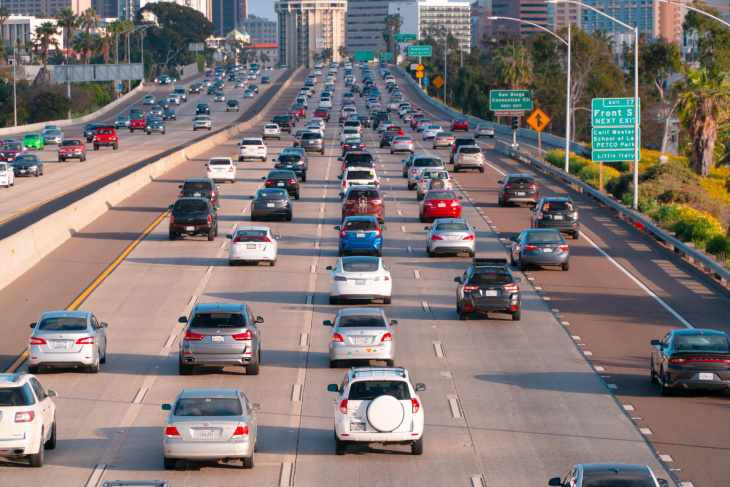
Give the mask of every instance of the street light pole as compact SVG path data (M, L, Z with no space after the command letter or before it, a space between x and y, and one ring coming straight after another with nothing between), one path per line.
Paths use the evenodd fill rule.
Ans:
M13 57L13 88L14 110L14 127L17 127L17 71L16 66L18 61L17 58L17 38L14 44Z

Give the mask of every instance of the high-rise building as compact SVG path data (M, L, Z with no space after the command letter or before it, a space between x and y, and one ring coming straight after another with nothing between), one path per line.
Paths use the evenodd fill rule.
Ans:
M91 0L91 7L96 11L100 18L109 18L118 16L119 4L119 0Z
M359 50L372 51L386 50L387 46L382 34L385 28L384 18L388 13L388 6L391 2L387 0L348 0L347 4L346 25L346 45L350 55Z
M251 17L241 21L240 26L240 30L244 30L250 35L252 42L262 44L276 44L278 41L278 37L277 22L264 18Z
M333 60L337 62L342 60L338 48L345 45L345 15L347 11L347 0L282 0L275 3L275 10L278 16L279 46L279 63L292 67L304 66L313 67L315 54L331 47L333 54Z
M216 30L216 35L224 35L236 29L240 22L246 18L247 14L247 5L245 0L211 0L211 13L209 19L215 26Z
M400 14L403 19L403 24L400 31L404 33L417 34L419 40L429 35L434 35L434 31L445 29L459 41L459 48L464 50L469 51L472 44L471 35L470 5L468 1L428 0L419 0L415 2L392 2L389 6L389 14Z
M210 0L118 0L120 4L126 3L132 19L135 17L138 10L148 4L160 2L162 1L175 3L181 6L191 8L203 14L209 20L211 20L211 4ZM91 0L96 2L105 1L116 1L114 0ZM124 16L120 15L120 18L129 18L125 12Z
M663 37L673 42L678 42L682 36L682 30L681 26L686 12L682 7L658 2L642 0L585 0L586 4L598 9L632 27L638 26L640 33L645 33L651 38ZM627 36L633 33L615 22L589 9L583 7L580 11L580 27L589 34L599 30L610 33L622 33L621 39L616 39L618 45L622 44Z
M492 0L477 0L472 3L470 13L471 29L472 45L480 48L484 48L483 41L485 36L491 36L491 28L492 22L489 18L492 14Z
M520 19L543 25L548 23L548 5L544 1L528 0L513 0L506 2L492 3L492 9L493 15ZM492 33L493 35L503 32L515 35L529 35L540 32L540 29L530 25L509 20L494 20L492 23Z
M92 6L91 0L2 0L1 5L7 9L11 15L36 16L41 13L45 13L48 18L52 17L56 9L62 10L70 7L77 15Z

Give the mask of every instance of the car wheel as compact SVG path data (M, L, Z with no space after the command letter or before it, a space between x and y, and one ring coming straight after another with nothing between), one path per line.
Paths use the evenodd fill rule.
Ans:
M568 271L569 269L569 262L567 262L561 266L563 271Z
M671 388L666 385L667 381L666 379L667 379L663 370L662 368L660 371L659 383L660 387L660 392L662 396L670 396L673 392Z
M521 309L519 309L513 313L512 314L512 320L515 321L520 321L521 317Z
M347 451L347 442L341 440L335 435L335 449L336 455L346 455Z
M292 221L293 216L294 215L290 214L288 216L287 214L286 221Z
M433 257L436 255L431 251L430 247L431 246L427 247L427 253L428 257Z
M64 162L63 158L59 157L58 160L58 162Z
M383 253L383 251L382 250L378 250L377 252L376 250L376 256L381 257L382 257Z
M655 373L654 372L654 365L653 360L652 358L650 372L650 377L651 383L658 383L658 380Z
M302 182L306 182L307 179L306 172L303 172L302 175Z
M208 241L213 241L215 237L215 234L213 230L209 231L207 235Z
M392 296L387 296L383 298L383 303L388 305L392 303Z
M169 235L169 240L172 241L176 240L177 236L177 234L173 232L170 232Z
M269 266L273 267L274 265L275 267L276 261L277 260L270 260L269 262Z
M299 193L295 194L297 195L294 195L294 199L297 200L299 200Z
M423 436L420 437L422 438L420 438L414 442L411 446L411 450L413 455L422 455L423 451Z
M256 355L255 361L253 361L246 366L246 374L249 375L259 375L260 369L260 350L259 350Z
M520 257L518 263L519 269L520 271L524 271L527 269L527 265L523 260L521 256Z
M454 172L456 173L460 172L460 168L458 166L454 165Z
M245 469L252 469L254 466L254 453L252 452L251 456L242 458L242 468Z
M179 362L179 375L186 375L184 376L192 375L193 371L193 365L183 363L180 359Z
M174 470L176 466L177 460L178 459L164 457L163 464L165 470Z
M579 233L580 232L577 231L573 232L572 237L575 241L576 240L579 238Z
M419 191L417 194L417 201L421 201L423 198L423 197Z
M338 255L340 257L341 257L345 256L345 252L343 250L339 250Z
M484 173L485 171L484 167L480 167L479 170L480 173Z
M86 154L84 154L81 159L82 162L85 162L87 159Z
M35 375L39 373L40 366L33 366L29 365L28 368L29 373Z
M459 315L460 320L463 321L467 321L469 316L468 313L465 312L460 310Z
M505 204L500 196L499 198L498 196L498 206L503 207L505 206Z
M339 361L330 359L329 362L329 367L334 369L339 367Z
M511 250L510 253L510 265L512 266L516 266L517 264L513 257Z
M394 154L394 151L392 150L389 152L392 154Z
M105 364L106 362L107 356L106 358L107 352L105 347L104 353L100 358L100 364Z
M407 184L407 189L409 190L413 190L414 188L414 186L410 183Z
M29 466L35 468L39 468L43 466L44 462L44 442L41 442L38 453L35 454L31 454L28 456L29 460Z
M468 252L470 253L468 254L470 258L474 258L476 254L475 251L470 251L472 252Z
M238 161L240 162L244 161L244 158L239 156Z
M45 450L52 450L56 448L56 421L54 417L54 420L52 424L51 434L48 440L45 442L44 447Z
M101 359L97 359L97 363L88 367L88 372L94 374L98 373L99 371L99 360Z
M148 136L151 135L151 132L147 131L147 134Z

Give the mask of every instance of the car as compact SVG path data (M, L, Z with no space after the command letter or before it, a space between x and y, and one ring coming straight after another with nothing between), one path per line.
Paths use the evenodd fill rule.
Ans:
M511 237L510 258L511 265L517 265L522 272L532 265L547 266L559 266L565 271L569 270L569 259L570 255L569 248L559 231L554 229L529 229L522 231L517 237Z
M388 195L381 192L380 188L373 186L351 186L345 191L340 194L342 201L342 210L341 219L343 220L349 216L371 216L376 217L381 225L385 221L385 210L384 197Z
M163 135L166 133L166 129L165 124L163 120L150 120L148 117L146 128L147 135L151 135L152 132L158 132Z
M250 403L248 398L239 390L231 389L199 389L180 391L173 404L163 404L162 409L170 412L165 424L164 431L163 450L164 454L163 465L166 470L175 470L178 459L203 461L241 459L243 468L250 469L254 467L254 456L257 449L257 419L255 413L261 406L257 403ZM228 338L234 345L245 344L246 340ZM222 336L231 336L225 328Z
M423 140L431 140L436 138L437 134L441 133L443 130L440 125L428 125L423 128L422 132L423 136Z
M106 363L107 353L107 338L106 333L107 323L99 322L93 313L82 311L56 311L43 313L38 320L30 325L33 330L29 340L28 353L28 369L31 374L37 374L41 367L82 367L90 373L98 373L101 364Z
M305 130L309 132L319 133L320 135L324 136L324 130L320 124L316 123L309 123L305 126Z
M12 167L15 177L22 176L30 176L32 175L36 177L44 175L44 165L42 160L35 154L22 154L15 157L12 163Z
M39 468L44 465L44 450L52 450L56 448L57 439L56 434L56 406L52 399L57 396L53 390L46 391L34 375L22 372L0 374L0 408L5 419L0 425L0 435L3 439L3 445L0 451L0 457L18 458L27 457L31 468Z
M287 221L291 221L293 217L293 205L288 193L285 189L271 188L273 189L258 189L255 196L251 196L252 200L251 207L251 221L256 221L263 218L283 218Z
M318 152L323 156L325 152L325 147L323 135L319 133L311 132L308 131L302 134L299 144L302 148L309 152L311 151Z
M185 180L182 185L179 185L180 190L178 198L189 197L202 197L208 199L216 210L220 208L219 201L219 195L217 191L221 187L214 184L213 180L206 178L191 178Z
M387 130L382 133L380 138L379 145L380 148L386 147L390 147L392 142L394 138L400 136L404 136L404 133L401 131L391 130Z
M187 95L188 91L184 85L180 85L182 86L176 86L174 89L174 94L178 95L179 99L183 101L183 102L187 102Z
M44 129L42 132L43 141L44 145L54 144L58 145L62 142L64 138L64 134L58 129Z
M446 170L442 168L426 168L421 172L416 184L417 200L421 201L427 192L432 189L453 189L452 179Z
M214 102L222 102L226 101L226 97L224 93L222 92L217 92L214 96Z
M176 114L175 110L171 109L165 109L162 116L163 120L176 120Z
M487 137L494 138L495 133L493 125L488 123L484 123L482 124L478 124L475 131L474 136L475 139L481 137Z
M425 129L433 124L431 120L423 118L419 120L416 124L415 129L416 132L423 132Z
M469 129L469 124L467 119L463 118L456 118L452 120L451 125L451 131L461 130L468 131Z
M143 116L145 111L141 108L131 108L129 114L130 118L134 116ZM98 125L105 125L103 124L95 124ZM93 125L91 124L86 124L89 125Z
M384 133L384 132L390 128L390 127L395 125L395 123L389 120L382 120L379 122L375 122L374 120L374 124L377 123L377 132L380 134Z
M272 118L272 122L278 126L282 132L287 132L291 134L291 129L293 125L293 121L290 116L282 115L277 115Z
M413 190L417 185L423 170L427 169L443 168L443 164L440 158L441 157L424 154L420 154L416 155L413 155L404 161L404 166L403 171L408 180L407 184L408 190Z
M315 110L313 115L314 117L323 119L329 122L330 118L330 113L329 109L322 107L320 107Z
M531 205L535 205L539 197L539 187L533 175L525 174L506 174L503 180L497 181L500 186L498 196L498 202L499 206L504 206L511 203L517 204L522 203L527 203Z
M196 131L199 129L206 129L210 131L212 128L212 121L209 115L196 115L193 119L193 130Z
M446 132L442 131L437 133L433 139L433 149L442 148L451 148L455 140L453 134L450 132Z
M144 116L138 116L136 115L131 117L130 121L129 130L131 134L136 130L145 130L146 126L146 120ZM98 128L103 128L103 126Z
M349 253L373 253L379 257L382 257L383 245L382 231L387 228L381 225L376 217L372 216L346 216L341 225L334 227L340 232L339 245L339 256L341 257Z
M329 302L332 306L342 300L375 300L382 299L384 304L392 304L392 281L390 271L393 267L384 265L382 258L370 256L349 256L340 258L335 266L329 266L325 269L332 271L330 275L329 296ZM339 360L337 352L333 353L331 348L330 361ZM356 355L351 358L368 358ZM355 345L360 343L351 343L342 346ZM392 364L386 357L386 365ZM356 350L355 352L364 352L364 350ZM351 332L360 330L346 330ZM370 345L374 343L366 343Z
M130 117L128 116L121 115L116 118L115 123L115 128L128 128L130 123Z
M342 181L342 188L344 192L349 186L379 186L379 181L374 168L358 167L350 167L345 169L342 175L337 177Z
M322 108L332 108L332 102L331 98L327 97L321 97L319 101L319 107Z
M97 128L106 126L106 124L98 123L87 123L83 128L83 137L86 138L87 143L91 143L95 134ZM128 123L125 127L129 127ZM130 117L131 119L131 114Z
M268 153L266 145L265 145L262 137L244 137L238 145L239 149L239 153L238 158L239 162L243 161L246 159L259 159L263 162L267 162Z
M24 146L29 149L33 148L41 151L44 147L44 138L38 133L26 133L21 140Z
M209 115L210 115L210 106L206 103L200 103L196 106L196 110L195 114L198 115L202 114Z
M559 230L562 233L567 233L571 234L573 239L578 239L580 232L580 225L578 219L578 212L575 205L570 197L542 197L534 207L531 217L531 228L551 228Z
M255 91L250 88L250 87L243 91L243 98L254 98Z
M238 78L234 83L234 89L240 88L244 88L246 85L247 81L246 79L242 79Z
M264 125L262 129L262 139L271 138L275 138L280 141L281 137L281 131L278 125L273 123L269 123Z
M410 445L412 455L421 455L423 451L423 437L425 418L423 404L417 393L426 390L425 384L416 383L415 387L411 384L409 374L404 367L352 367L346 374L341 387L336 384L329 384L326 390L337 393L334 400L334 417L335 451L337 455L346 455L349 444L362 443L377 443Z
M229 249L229 266L233 266L243 262L252 262L257 264L259 262L267 262L269 266L275 266L277 259L277 241L281 235L273 235L269 227L257 226L238 226L232 234L225 236L231 241ZM263 190L272 192L277 190Z
M158 116L162 116L164 112L163 108L159 106L153 106L150 110L150 114L153 115Z
M14 142L5 142L0 150L0 161L8 162L12 162L18 157L28 154L28 149L20 142L12 141Z
M340 142L342 146L347 138L357 137L361 137L361 132L358 128L354 127L343 127L340 133Z
M309 132L306 128L301 128L303 129L299 129L294 133L293 142L293 147L296 148L301 148L300 146L301 138L303 134Z
M306 115L306 107L300 103L294 103L291 108L298 113L300 117L305 117Z
M348 152L353 151L362 151L366 149L366 145L362 137L348 137L342 145L341 150L342 148L342 157Z
M482 174L485 170L484 163L484 156L480 147L476 146L462 145L459 146L454 155L453 163L454 167L454 172L458 172L464 169L478 169Z
M42 131L53 130L59 130L60 132L60 126L56 124L48 124L43 127Z
M724 332L706 329L679 329L668 332L662 340L651 340L651 381L659 384L662 396L667 396L678 390L706 390L717 391L730 389L730 341Z
M275 160L275 164L274 168L278 170L289 170L295 173L296 176L302 180L302 182L306 182L307 175L308 163L304 156L300 153L288 152L282 152Z
M344 172L348 167L365 167L374 169L374 163L381 159L374 157L371 153L364 151L352 151L347 153L342 157L338 158L338 161L342 161L341 170L341 176Z
M295 200L299 200L299 186L296 174L290 170L271 170L266 176L262 178L265 182L264 184L267 189L285 189Z
M226 112L234 110L238 112L239 110L239 104L238 100L230 99L226 101Z
M419 213L419 220L422 222L439 218L460 218L462 207L460 201L462 197L457 197L454 191L450 190L435 189L427 191L420 204Z
M219 85L215 84L217 85L213 85L209 86L206 92L207 95L214 95L219 92Z
M395 136L392 140L390 144L390 153L406 151L412 154L414 153L414 141L410 136L404 135L402 136Z
M357 115L357 120L363 128L370 128L371 124L370 122L370 118L366 115Z
M305 108L309 107L308 106L308 98L306 94L300 94L300 95L296 97L295 101L296 103L301 105Z
M649 466L617 463L603 463L601 464L579 464L572 467L563 482L559 477L551 478L548 483L549 486L569 487L614 486L669 487L667 480L655 477Z
M171 83L172 81L170 77L166 75L161 75L158 79L157 77L157 81L159 85L166 85Z
M157 101L157 105L161 107L164 110L170 109L170 100L166 99L168 98L164 98Z
M258 375L260 370L261 336L257 325L265 321L259 316L254 319L254 314L246 303L200 303L195 305L189 317L181 316L178 321L185 325L179 347L179 375L192 375L195 366L244 366L247 375Z
M146 95L143 99L143 105L153 105L155 101L154 96L152 95Z
M58 162L63 162L68 159L77 158L82 162L86 161L87 154L86 156L87 149L82 139L66 139L59 145L58 152Z
M428 232L427 237L426 252L429 257L433 257L439 254L452 254L467 253L471 258L475 257L475 236L476 226L470 226L466 219L460 218L439 218L430 226L424 227Z
M206 174L207 178L214 182L223 181L230 181L231 183L235 183L237 178L237 166L230 157L217 156L209 159L205 166L206 168Z
M522 279L513 276L507 263L507 259L501 258L474 258L471 264L461 277L455 277L454 280L457 284L456 293L456 311L463 322L475 313L497 312L510 314L513 321L519 321L521 317L521 295L518 283Z
M0 185L6 187L4 188L9 188L10 186L14 186L15 175L11 165L6 162L0 162Z
M458 137L454 139L454 141L450 153L450 163L454 163L454 157L458 149L462 145L475 146L479 147L475 139L470 137Z
M209 241L213 241L217 235L218 228L216 211L210 200L204 197L184 197L179 199L172 205L170 205L169 240L173 241L184 235L194 236L201 235L207 236Z

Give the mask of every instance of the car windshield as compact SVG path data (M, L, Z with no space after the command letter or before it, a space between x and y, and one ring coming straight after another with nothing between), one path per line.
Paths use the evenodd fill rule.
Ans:
M36 329L46 331L81 331L87 329L87 320L83 317L52 317L50 318L46 318L37 324Z
M352 384L350 390L348 400L371 400L384 395L388 395L392 396L398 400L407 400L411 399L408 385L403 381L359 381Z
M351 221L347 222L346 229L349 232L353 231L357 232L364 231L374 231L377 229L374 221L364 220L366 221Z
M20 150L21 148L21 144L17 143L6 143L3 148L5 150Z
M726 353L730 352L730 346L726 337L721 335L678 335L675 339L675 349L678 351L703 351L722 352Z
M184 200L182 201L178 201L175 206L174 212L181 213L208 213L208 208L207 204L203 201L196 201Z
M413 167L434 167L443 166L440 160L435 158L419 158L414 160Z
M559 232L555 231L551 231L549 232L528 232L526 240L529 243L559 243L563 242L563 239Z
M345 272L376 272L379 268L379 259L375 258L352 258L350 259L343 259L342 263L342 267Z
M212 159L209 161L209 165L225 165L227 166L232 164L230 159Z
M259 190L257 193L257 199L284 199L286 196L286 192L283 190Z
M35 163L40 162L37 156L33 155L21 155L17 157L16 157L14 161L14 163L24 163L28 162Z
M496 272L483 272L479 273L473 274L469 282L470 284L479 285L496 285L509 284L513 281L510 275L506 273Z
M96 132L101 135L110 135L114 134L114 131L109 129L100 129Z
M189 417L206 416L242 416L242 406L240 402L237 398L180 398L176 404L173 414L175 416Z
M436 191L432 190L427 193L427 200L456 200L455 194L451 191Z
M347 175L345 179L347 180L358 179L374 179L374 174L370 171L348 171Z
M224 328L240 328L245 327L246 323L242 314L238 313L212 312L214 313L199 313L195 314L190 323L190 328L207 328L211 329Z
M77 140L66 140L61 143L62 148L63 147L74 146L81 146L81 141Z
M34 134L25 134L24 138L27 139L34 139L39 138L39 134L38 134L32 133Z
M441 222L436 224L435 230L440 231L469 231L469 226L462 222Z
M461 147L459 151L460 154L477 154L481 152L481 150L477 147Z

